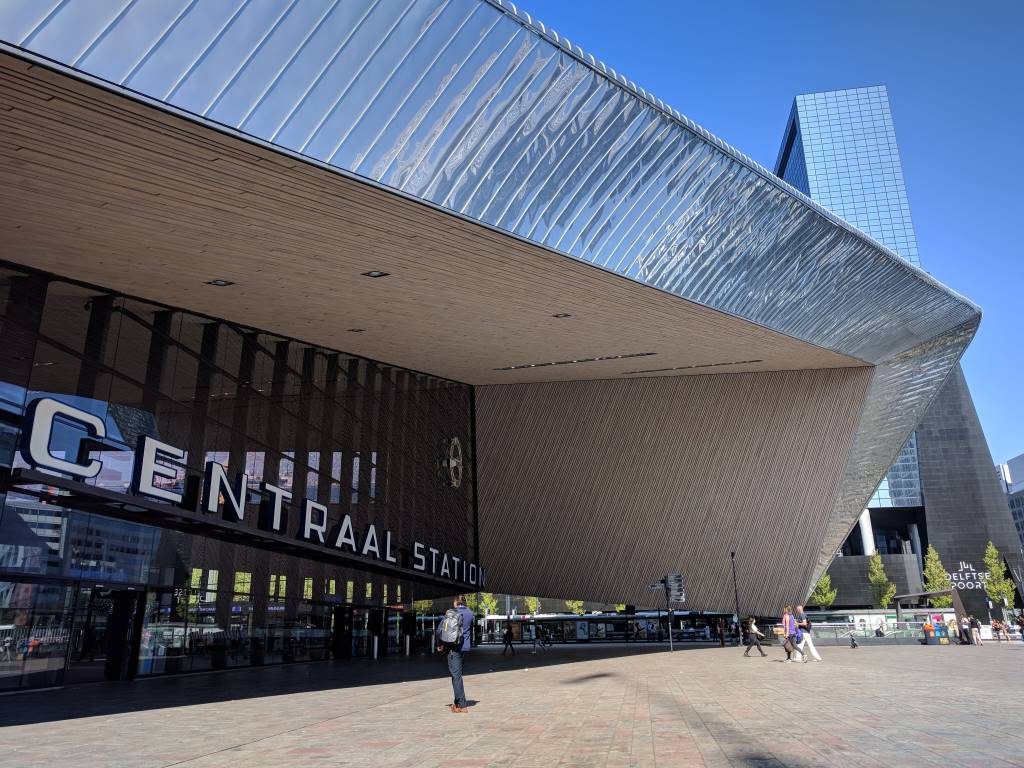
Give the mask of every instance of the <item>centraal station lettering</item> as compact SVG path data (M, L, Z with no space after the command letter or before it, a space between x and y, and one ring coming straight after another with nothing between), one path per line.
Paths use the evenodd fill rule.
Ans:
M413 541L409 547L399 548L390 529L380 529L371 521L359 533L350 514L345 514L332 524L327 506L307 497L298 504L298 520L291 533L294 538L310 546L375 561L382 565L410 569L442 579L477 588L484 586L485 573L478 564L420 541ZM227 522L236 524L245 522L247 495L250 491L248 474L238 472L232 480L223 464L211 460L205 462L201 487L196 500L177 488L176 482L186 462L186 451L146 435L140 435L135 451L130 493L188 509L197 508L206 515L219 515ZM56 423L68 424L96 441L107 437L105 421L96 415L49 397L33 400L27 409L20 446L21 457L29 466L68 475L80 481L96 477L102 469L102 462L97 458L60 456L51 451L51 437ZM293 492L262 480L258 487L262 500L256 524L261 531L288 536L288 507L293 501ZM91 487L83 483L78 491L88 494Z

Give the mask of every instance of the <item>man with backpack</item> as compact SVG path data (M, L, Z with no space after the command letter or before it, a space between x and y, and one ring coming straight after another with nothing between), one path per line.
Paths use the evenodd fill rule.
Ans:
M466 606L463 596L456 596L453 601L453 607L447 611L436 631L438 651L446 653L449 671L451 675L454 695L454 703L448 706L453 713L468 713L467 702L464 689L463 676L464 655L471 649L471 640L474 617Z

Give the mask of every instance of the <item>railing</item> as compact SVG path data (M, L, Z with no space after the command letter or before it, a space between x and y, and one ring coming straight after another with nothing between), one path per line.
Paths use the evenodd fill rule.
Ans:
M5 626L0 627L0 661L12 661L30 656L47 656L64 654L70 636L66 627Z
M849 645L852 637L860 645L911 645L925 643L924 622L904 622L886 621L881 628L881 635L878 634L879 624L853 623L813 623L812 636L815 644L820 646ZM663 626L639 635L634 633L608 632L601 636L592 636L582 639L553 631L549 633L548 642L555 645L570 644L581 642L602 643L663 643L667 645L668 638ZM691 642L706 644L718 642L717 638L703 628L693 628L673 629L673 640L678 643ZM503 644L503 629L484 631L476 640L482 644ZM774 633L781 625L770 625L762 630L766 636L761 643L780 644L782 638ZM532 636L527 630L522 637L512 640L515 646L534 644ZM1018 630L1014 628L1009 631L1010 642L1018 643L1022 640ZM736 637L727 631L726 645L736 645ZM959 643L959 633L951 633L949 639L950 644Z
M564 633L550 632L545 642L549 645L558 645L584 643L661 643L668 644L668 633L663 627L641 633L620 631L606 631L602 634L589 634L584 638ZM677 643L688 642L709 644L718 643L718 638L702 628L687 628L673 628L673 641ZM503 629L482 632L479 637L479 644L504 644ZM513 639L513 645L533 645L533 636L526 632L522 637ZM734 634L727 632L725 641L727 645L734 645L738 642Z
M919 644L925 641L923 622L888 622L883 625L869 626L865 624L830 624L816 623L812 625L812 636L815 645L849 645L853 637L859 645L880 645ZM775 625L769 637L781 643L781 638L773 633L779 625ZM956 638L952 637L950 642L956 642Z

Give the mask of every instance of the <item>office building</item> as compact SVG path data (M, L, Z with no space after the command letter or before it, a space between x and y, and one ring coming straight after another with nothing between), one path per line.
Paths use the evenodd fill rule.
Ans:
M982 577L966 579L956 576L980 571L986 543L993 540L1017 574L1021 565L1011 520L997 480L992 475L990 454L962 372L956 365L934 403L919 416L919 429L908 438L868 503L854 531L845 539L829 572L838 591L836 606L863 606L871 603L866 557L876 551L882 554L887 573L901 595L923 591L921 573L923 548L934 544L955 582L970 585L962 594L966 609L980 616L987 615ZM915 266L920 262L887 92L884 85L796 96L775 168L777 174L836 214L885 245Z
M997 476L1006 495L1014 525L1020 541L1020 546L1024 550L1024 454L1011 458L1006 464L996 465Z

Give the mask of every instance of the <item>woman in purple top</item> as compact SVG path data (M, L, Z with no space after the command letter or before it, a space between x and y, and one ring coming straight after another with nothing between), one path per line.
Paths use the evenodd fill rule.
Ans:
M786 606L782 618L781 622L783 626L784 638L784 646L787 656L785 663L792 662L792 655L794 652L800 654L801 661L803 658L803 653L798 649L799 641L798 633L800 632L793 614L792 606ZM787 640L789 644L787 648L786 644Z

